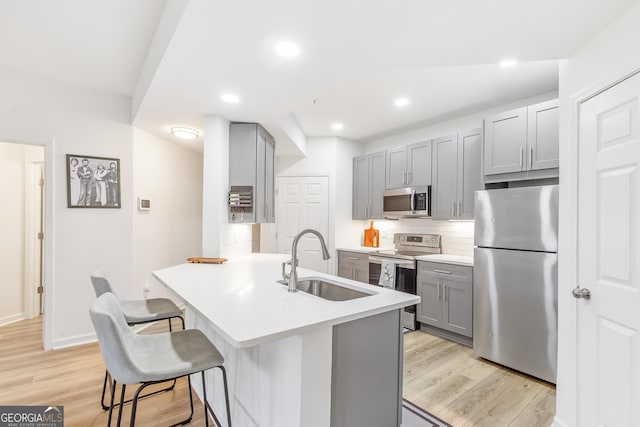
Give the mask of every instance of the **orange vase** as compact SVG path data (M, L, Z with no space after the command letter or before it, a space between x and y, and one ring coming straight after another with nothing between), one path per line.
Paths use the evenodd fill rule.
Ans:
M379 247L379 230L374 229L373 226L374 221L370 221L370 227L364 230L364 246L373 247Z

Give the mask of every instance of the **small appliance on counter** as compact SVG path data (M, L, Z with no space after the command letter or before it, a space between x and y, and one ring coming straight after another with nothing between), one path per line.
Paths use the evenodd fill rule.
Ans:
M416 257L424 255L441 253L441 236L433 234L420 234L394 233L394 250L377 250L369 253L369 284L387 287L406 293L417 294L416 273ZM404 308L402 323L404 327L411 330L416 330L416 305Z
M374 221L370 221L370 227L364 230L364 237L363 246L370 247L379 247L380 235L379 230L373 228Z

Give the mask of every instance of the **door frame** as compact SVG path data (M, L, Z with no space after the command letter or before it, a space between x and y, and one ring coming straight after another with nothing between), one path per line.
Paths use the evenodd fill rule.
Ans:
M25 196L25 225L24 242L25 246L24 257L24 279L23 283L24 307L24 314L26 319L30 319L39 315L40 311L40 302L37 296L37 288L38 272L39 266L34 262L26 262L34 259L36 255L39 257L40 246L34 238L40 230L39 225L40 213L38 207L39 202L35 200L40 197L39 181L40 177L38 173L45 165L44 161L40 162L28 161L26 164L26 175L24 192ZM44 222L44 198L42 201L42 219ZM42 278L44 282L44 270ZM44 307L44 296L43 298L43 309Z
M559 260L558 297L558 338L563 337L558 344L558 369L556 407L556 415L553 422L553 426L563 427L572 425L579 426L580 412L580 396L578 337L578 300L572 297L571 292L578 284L578 255L579 251L578 228L579 219L578 200L579 184L578 180L579 156L579 113L581 104L630 77L640 72L640 59L626 64L596 80L582 89L568 96L569 103L566 114L570 114L570 123L568 144L560 144L560 178L561 182L559 204L559 245L558 250ZM558 418L559 411L564 418Z
M329 213L328 218L328 230L329 236L326 236L327 244L331 257L329 261L329 274L335 274L337 267L337 262L335 254L335 224L333 212L335 212L334 205L334 201L332 196L334 192L335 179L331 174L321 173L314 173L304 174L294 173L292 174L277 174L276 179L276 191L279 187L281 178L313 178L326 177L328 181L328 209ZM275 198L276 214L276 223L280 216L277 210L279 205L278 202L279 192L276 192Z

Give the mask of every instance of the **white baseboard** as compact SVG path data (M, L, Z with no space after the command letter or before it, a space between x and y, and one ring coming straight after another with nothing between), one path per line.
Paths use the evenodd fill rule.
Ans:
M556 416L555 416L551 425L551 427L568 427L568 425L566 424Z
M4 326L18 321L26 319L25 314L26 313L20 313L0 318L0 326Z
M52 349L54 350L86 344L95 342L98 340L94 332L89 334L79 335L72 337L61 339L55 340L54 338L52 345Z

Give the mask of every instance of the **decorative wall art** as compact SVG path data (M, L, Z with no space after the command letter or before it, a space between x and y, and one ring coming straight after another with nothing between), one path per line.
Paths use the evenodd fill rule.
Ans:
M120 183L120 160L115 158L96 157L83 155L66 154L67 168L67 203L69 208L121 208Z

